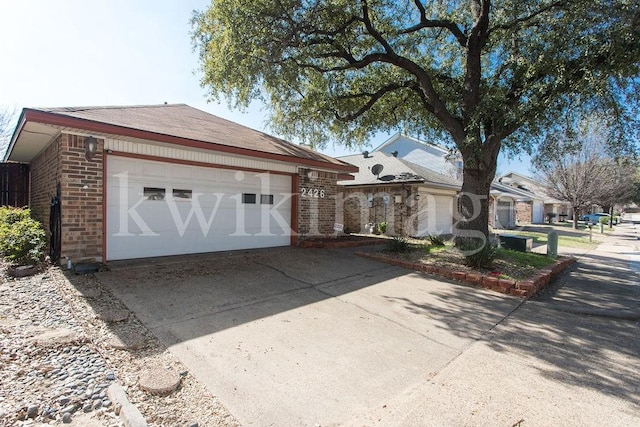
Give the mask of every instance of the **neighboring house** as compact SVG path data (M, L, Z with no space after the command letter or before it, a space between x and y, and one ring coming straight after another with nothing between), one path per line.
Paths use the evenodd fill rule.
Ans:
M431 234L452 234L454 214L457 210L457 196L462 182L450 177L382 152L366 153L343 157L338 159L356 166L359 170L352 180L337 182L343 191L342 202L343 221L345 230L353 232L368 231L368 225L384 222L388 224L388 234L395 235L399 234L422 237Z
M341 161L209 114L183 104L142 106L24 109L4 160L30 164L30 208L46 226L59 220L59 227L53 227L52 243L60 249L61 261L92 257L102 261L253 248L282 246L296 244L299 237L332 234L335 221L336 183L340 175L357 172L357 168ZM52 204L60 207L59 216L52 208Z
M397 133L372 151L377 152L381 152L393 155L401 159L427 168L440 174L458 179L461 179L462 163L461 157L451 153L447 148L425 142L418 139Z
M551 214L554 221L569 220L573 218L572 209L569 203L562 201L550 196L543 184L527 176L513 172L511 172L502 176L499 181L504 185L529 193L532 198L532 202L528 205L524 203L516 208L522 214L523 222L526 222L526 211L531 210L531 223L542 223L548 221L548 215Z
M394 155L401 159L449 177L461 179L463 164L461 156L454 154L449 150L438 145L432 144L398 133L376 148L373 152L382 152ZM517 218L515 209L519 200L522 200L528 196L521 194L517 194L502 187L496 187L496 183L492 184L489 202L489 225L496 228L514 228Z
M533 195L525 191L512 187L503 184L498 181L494 181L491 186L490 192L489 215L489 225L498 229L508 229L513 228L523 223L531 223L531 209L527 210L525 207L533 205Z

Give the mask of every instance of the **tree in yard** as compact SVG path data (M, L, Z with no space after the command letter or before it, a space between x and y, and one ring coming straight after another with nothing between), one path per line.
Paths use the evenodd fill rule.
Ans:
M375 132L401 129L445 141L460 152L464 162L460 220L457 225L457 237L478 238L484 243L488 234L488 194L501 148L514 153L529 151L539 142L544 130L574 104L581 110L603 109L615 112L619 124L629 125L629 113L637 104L640 49L640 0L452 0L446 1L388 0L215 0L207 10L193 14L193 43L199 53L203 74L202 83L213 100L228 99L233 106L242 108L258 98L270 109L271 125L276 132L321 147L331 142L351 146L361 144Z
M533 159L533 165L542 176L551 196L570 203L573 211L573 228L577 230L577 222L581 210L596 204L603 206L612 206L618 203L624 203L632 199L638 188L638 165L633 157L623 157L611 152L615 134L603 120L592 118L574 123L567 123L564 129L560 129L547 133L546 138L539 146L536 154Z

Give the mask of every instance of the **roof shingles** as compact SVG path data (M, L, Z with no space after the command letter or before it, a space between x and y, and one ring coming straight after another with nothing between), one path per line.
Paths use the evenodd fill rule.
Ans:
M338 159L353 164L359 168L359 172L354 174L355 179L347 181L339 181L338 184L346 186L369 185L397 183L421 183L441 187L460 189L462 183L455 178L449 177L410 162L405 161L382 152L378 151L369 154L366 158L363 154L341 157ZM382 166L382 172L378 175L373 174L371 170L376 163Z
M329 156L221 118L184 104L162 104L156 105L89 107L39 108L32 110L125 128L144 131L160 135L164 135L202 142L291 157L301 158L340 166L345 164Z

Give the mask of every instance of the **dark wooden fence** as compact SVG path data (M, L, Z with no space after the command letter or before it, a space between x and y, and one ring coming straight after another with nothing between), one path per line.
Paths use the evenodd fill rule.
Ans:
M7 206L21 207L28 206L29 202L29 165L17 163L0 163L0 206Z

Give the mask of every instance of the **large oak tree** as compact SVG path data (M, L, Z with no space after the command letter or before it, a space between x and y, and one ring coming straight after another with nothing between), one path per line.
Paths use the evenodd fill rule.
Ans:
M640 0L435 0L214 0L209 8L193 15L193 40L200 57L203 74L202 82L213 100L228 99L235 107L245 107L253 100L261 100L270 108L271 124L277 133L321 147L329 143L358 145L376 132L402 129L446 141L461 153L464 161L462 211L458 236L488 236L488 195L501 148L515 153L531 149L545 130L572 105L582 109L601 108L613 113L624 124L637 101L640 49Z

